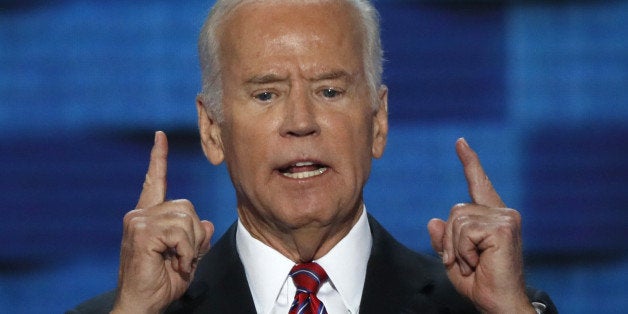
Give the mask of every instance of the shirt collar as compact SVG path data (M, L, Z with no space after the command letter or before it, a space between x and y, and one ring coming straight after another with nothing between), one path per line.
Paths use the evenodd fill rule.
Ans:
M284 283L291 269L294 265L294 262L270 247L253 237L238 219L236 235L236 245L238 253L244 266L245 272L257 313L268 313L273 307L278 294Z
M357 313L361 299L366 273L367 262L371 252L372 238L365 208L363 205L362 214L356 223L345 237L332 248L326 255L315 261L325 269L332 283L340 295L344 303L352 313ZM267 313L272 309L294 263L294 262L252 236L238 219L236 238L236 247L242 261L257 313Z
M366 269L372 246L372 237L369 226L365 207L359 219L346 236L339 242L325 255L316 261L325 270L334 286L339 293L348 309L353 313L357 313L359 308L366 275Z

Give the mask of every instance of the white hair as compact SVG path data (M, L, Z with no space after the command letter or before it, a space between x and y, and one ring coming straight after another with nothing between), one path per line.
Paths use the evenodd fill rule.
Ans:
M207 17L201 30L198 41L198 49L202 78L202 90L199 95L209 113L220 122L223 118L222 103L222 94L223 88L221 80L220 47L220 41L218 30L234 9L241 4L255 0L217 0ZM379 15L369 0L330 0L334 1L343 1L351 5L358 13L365 42L363 54L364 69L368 86L372 106L375 110L378 105L378 91L382 81L383 61L383 52L381 46L379 24ZM283 0L287 1L304 1L302 0ZM260 1L269 1L267 0L256 0Z

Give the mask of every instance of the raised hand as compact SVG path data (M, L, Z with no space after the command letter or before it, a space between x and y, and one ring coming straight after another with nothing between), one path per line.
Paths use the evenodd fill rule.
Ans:
M472 202L455 205L451 210L448 220L433 219L427 224L434 250L441 255L450 280L459 292L469 298L479 310L485 313L536 313L526 296L523 272L521 228L521 218L517 211L506 207L485 173L476 154L463 138L456 141L456 151L462 164Z
M156 132L154 145L151 153L150 162L141 194L136 208L125 215L123 222L123 233L117 294L113 313L158 313L183 294L193 278L198 260L209 250L210 239L215 227L208 221L200 221L191 203L186 200L166 201L166 184L168 145L166 135L162 132Z

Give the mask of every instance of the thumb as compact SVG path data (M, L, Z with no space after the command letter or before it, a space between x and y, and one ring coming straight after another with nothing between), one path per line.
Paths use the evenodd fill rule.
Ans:
M429 221L427 226L429 234L431 239L431 243L432 247L439 255L443 253L444 249L443 240L445 234L446 228L446 223L440 219L434 218Z
M166 134L160 130L155 133L155 140L154 145L151 151L150 161L148 169L141 193L136 208L147 208L155 206L164 202L165 202L167 181L166 182L167 172L167 166L168 144Z
M199 258L200 258L208 252L210 248L210 241L215 229L214 230L214 226L210 221L204 220L203 219L200 223L205 230L205 237L202 242L200 246L199 254Z

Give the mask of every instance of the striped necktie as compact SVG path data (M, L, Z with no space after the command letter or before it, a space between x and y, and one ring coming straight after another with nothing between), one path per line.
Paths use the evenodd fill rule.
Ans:
M326 314L327 312L322 302L316 297L320 284L326 281L328 277L326 273L321 266L311 261L310 263L298 264L293 267L290 274L297 289L294 300L290 309L289 314Z

